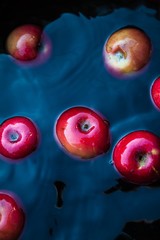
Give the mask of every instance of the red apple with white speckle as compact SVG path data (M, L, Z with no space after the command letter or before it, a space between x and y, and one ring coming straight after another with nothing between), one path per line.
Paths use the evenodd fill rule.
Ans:
M0 126L0 154L5 157L9 159L15 160L21 159L26 157L36 150L38 146L39 142L39 133L37 128L35 124L28 118L20 116L16 116L18 117L12 117L4 121Z
M160 138L152 132L141 130L135 131L128 134L123 137L116 145L113 152L113 162L116 169L120 174L123 177L130 182L137 184L149 184L159 179L160 177Z
M109 150L111 142L110 127L108 120L107 120L91 109L86 107L72 107L61 114L56 123L56 135L58 139L62 146L66 149L68 153L83 159L90 159L105 153Z

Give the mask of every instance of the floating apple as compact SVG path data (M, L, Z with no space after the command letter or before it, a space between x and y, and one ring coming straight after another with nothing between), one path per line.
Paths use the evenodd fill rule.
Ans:
M3 240L18 240L24 228L25 222L25 214L19 203L18 201L17 203L17 197L16 199L12 196L8 194L1 192L0 193L0 239Z
M152 45L150 40L146 33L140 29L133 27L125 27L123 28L118 30L113 33L107 40L104 45L103 52L104 59L104 63L106 67L113 75L120 76L130 75L131 74L137 72L143 68L147 65L151 57L152 49Z
M116 145L113 152L113 161L114 165L117 170L124 178L130 182L137 184L148 184L153 182L157 180L160 176L160 138L154 134L150 132L141 130L142 131L135 131L128 134L121 139Z
M26 61L31 60L36 58L38 54L38 49L40 45L41 40L42 30L39 26L29 24L27 25L19 26L11 32L7 39L6 46L8 53L15 58L19 60Z
M5 157L7 158L16 160L17 159L21 159L27 156L33 152L37 148L39 140L38 133L37 129L34 123L29 119L25 117L17 116L18 117L13 117L6 120L0 125L0 154Z
M56 123L56 135L59 141L62 145L69 153L79 157L85 159L93 158L101 154L105 153L109 150L110 146L111 136L110 138L109 122L101 116L89 108L85 107L72 107L61 114Z
M153 102L158 109L160 110L160 77L158 77L153 83L151 87L151 98L153 101Z

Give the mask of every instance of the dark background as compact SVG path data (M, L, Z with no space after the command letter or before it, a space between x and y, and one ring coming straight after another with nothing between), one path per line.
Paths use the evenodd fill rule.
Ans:
M0 52L5 52L5 42L8 35L14 28L20 25L28 23L35 24L39 25L43 27L48 23L58 18L62 13L66 12L78 14L79 12L83 13L87 17L95 17L98 15L107 14L111 13L113 9L123 7L125 7L133 9L142 4L146 5L147 7L152 8L157 10L156 17L160 20L160 7L159 0L116 0L108 1L100 0L74 1L76 2L70 1L64 1L60 0L54 1L50 0L40 1L36 1L32 0L26 1L19 0L13 1L10 0L0 1Z

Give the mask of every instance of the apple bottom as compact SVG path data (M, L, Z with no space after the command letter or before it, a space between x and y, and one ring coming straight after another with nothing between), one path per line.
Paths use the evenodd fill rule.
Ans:
M113 154L113 159L114 165L116 169L120 174L124 178L128 181L132 183L143 185L149 184L159 179L160 177L160 138L154 134L150 132L144 131L136 131L127 135L120 140L115 147Z

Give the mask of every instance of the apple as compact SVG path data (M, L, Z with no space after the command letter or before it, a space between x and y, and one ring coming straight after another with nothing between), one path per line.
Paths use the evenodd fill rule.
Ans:
M160 138L151 132L143 130L138 130L140 131L135 131L128 134L121 139L116 145L113 151L113 163L116 169L122 177L130 182L141 185L142 184L149 184L159 179L160 175Z
M37 149L35 148L37 148L39 141L39 134L36 125L28 118L20 116L16 116L8 119L3 122L0 126L0 154L6 158L16 160L21 159L27 156Z
M111 137L109 128L110 126L109 122L102 116L91 109L86 107L79 106L73 107L68 109L61 114L56 123L55 130L55 135L57 139L61 144L67 151L69 153L73 156L73 155L83 159L89 159L105 153L109 150L110 146Z
M0 192L0 239L3 240L18 240L21 235L23 231L25 224L25 215L24 211L21 206L17 198L16 196L16 198L7 193L3 192Z
M28 25L23 25L16 28L10 33L7 39L6 46L6 48L9 54L13 57L19 60L26 61L31 60L36 58L38 54L38 49L40 45L42 32L42 29L38 26L30 24L26 24Z
M110 73L119 77L124 76L129 76L129 75L137 72L143 68L148 64L151 57L152 51L152 46L151 42L149 38L144 31L138 28L134 27L124 27L114 32L105 42L103 50L104 64Z
M158 77L153 83L151 87L151 98L155 106L160 110L160 77Z

